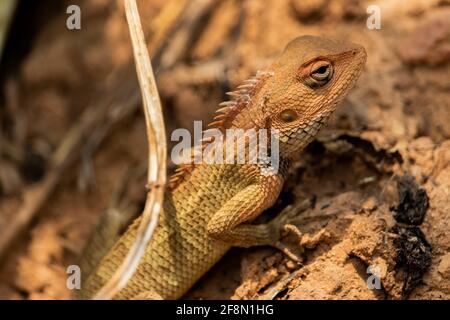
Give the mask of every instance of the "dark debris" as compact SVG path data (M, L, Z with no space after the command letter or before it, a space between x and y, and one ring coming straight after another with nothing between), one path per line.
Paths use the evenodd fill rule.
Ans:
M408 174L406 174L400 178L397 183L397 187L399 196L399 204L392 209L394 213L394 217L397 222L416 226L422 224L426 213L429 207L429 200L427 195L425 189L419 187L414 178Z
M432 261L432 248L425 238L425 236L418 226L407 227L396 225L393 230L400 237L394 240L394 244L397 249L397 256L396 267L400 269L403 268L405 273L405 277L402 292L403 299L406 299L413 289L422 283L422 276L430 266Z
M404 282L402 290L402 295L405 300L416 286L422 283L422 276L430 266L432 261L432 247L427 241L424 234L418 226L423 222L426 213L429 207L429 200L425 189L419 187L414 178L407 173L397 181L397 186L399 197L399 204L395 207L390 209L394 212L394 217L397 223L393 228L392 232L400 236L393 241L397 251L396 269L405 271Z

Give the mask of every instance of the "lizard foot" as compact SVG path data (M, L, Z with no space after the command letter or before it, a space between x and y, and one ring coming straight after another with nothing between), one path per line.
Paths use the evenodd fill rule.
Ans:
M301 265L302 261L302 257L292 252L290 248L285 244L281 241L279 240L272 246L278 249L282 252L289 258L293 261L300 265ZM295 226L291 224L285 224L282 228L283 237L284 236L290 233L294 234L297 238L298 239L298 243L300 243L302 238L302 234L299 229Z
M301 264L302 258L298 255L294 254L281 240L281 239L289 234L293 234L297 239L298 243L300 243L302 238L302 234L298 228L294 225L288 222L291 220L297 215L301 212L307 209L311 206L311 201L307 199L292 205L287 206L274 220L273 219L270 223L279 233L278 239L272 246L278 249L282 252L289 258L298 264Z
M292 205L289 205L282 210L270 223L271 224L277 227L285 228L283 227L286 225L288 225L291 220L300 213L306 210L311 207L311 201L308 199L304 199L306 200L300 201ZM295 226L291 225L292 226L295 228Z

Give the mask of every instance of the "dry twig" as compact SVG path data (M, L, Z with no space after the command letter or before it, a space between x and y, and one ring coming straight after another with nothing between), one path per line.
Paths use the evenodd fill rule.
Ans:
M66 169L75 163L80 157L80 150L83 150L82 145L85 141L90 141L93 137L98 135L98 131L109 131L102 135L103 139L107 137L110 130L115 125L135 112L139 104L139 95L136 89L135 75L131 73L132 68L126 67L116 71L113 76L118 85L116 90L111 90L114 95L108 95L106 99L95 102L85 110L78 120L64 137L50 159L46 176L38 183L26 189L23 193L23 204L8 223L8 227L0 236L0 261L4 258L15 239L22 234L48 199L63 176ZM156 55L162 50L163 44L162 38L167 38L177 20L173 15L167 18L158 16L152 27L165 32L159 32L158 41L152 43L151 47ZM175 0L167 4L172 8ZM100 145L102 141L98 141L96 145Z
M135 0L125 0L125 9L131 37L137 72L143 100L143 105L146 123L147 136L149 149L148 170L147 182L150 189L147 198L141 221L133 244L121 265L115 272L111 279L105 285L94 297L94 299L110 299L119 291L123 288L134 273L156 227L161 209L163 204L164 194L164 189L166 182L166 175L167 149L164 122L161 105L154 75L145 41L137 7Z
M109 130L135 112L139 104L139 94L136 89L135 75L130 72L131 68L126 65L123 69L117 70L113 76L117 86L107 98L96 101L84 111L80 118L63 138L59 146L50 159L46 176L38 183L26 189L23 193L23 204L8 223L8 227L0 236L0 261L5 257L12 244L26 229L53 192L65 173L67 168L75 164L80 157L81 146L87 141L98 135L98 130L108 130L102 136L102 140L109 136ZM196 4L206 0L196 0L188 1L173 0L167 3L167 10L164 9L152 23L152 28L158 31L157 39L151 43L150 47L155 57L161 57L163 52L172 52L171 55L177 58L158 65L160 71L171 68L178 60L183 58L189 50L191 42L186 40L192 39L200 20L207 15L214 7L211 0L207 0L208 6L200 6L203 11L198 12ZM165 43L171 38L182 38L185 46L174 49L166 47ZM177 15L173 14L173 7L179 5L176 11ZM100 145L102 141L97 141L96 146ZM183 16L179 24L179 15ZM185 7L188 2L189 6ZM172 13L168 14L171 9Z

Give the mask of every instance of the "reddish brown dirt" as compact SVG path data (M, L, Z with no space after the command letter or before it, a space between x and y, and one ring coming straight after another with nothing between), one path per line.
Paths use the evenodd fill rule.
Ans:
M210 120L224 93L269 63L290 39L305 33L350 39L365 46L368 53L367 67L356 87L314 144L297 160L276 209L306 197L315 199L315 207L299 214L295 223L303 233L302 250L288 234L286 240L292 250L304 259L300 267L272 248L232 249L185 297L189 299L401 299L405 271L396 267L397 255L392 228L395 224L391 208L398 204L397 180L407 172L428 195L430 205L421 229L432 248L431 265L418 286L407 297L411 299L450 299L450 115L450 10L448 1L375 1L381 9L382 30L368 30L366 7L374 1L347 1L322 0L296 1L223 0L203 24L185 59L172 70L158 73L159 88L166 112L168 130L180 127L192 128L193 120ZM0 231L4 230L22 204L23 191L35 184L51 169L46 161L84 110L95 107L121 85L112 75L114 71L126 66L132 57L121 1L79 0L83 15L82 31L68 31L65 27L66 12L58 13L41 27L31 50L14 74L9 76L2 89L5 94L5 111L0 111L0 123L8 123L0 132L15 148L17 157L6 156L0 148ZM146 139L143 117L139 111L126 117L107 132L106 139L98 146L81 150L82 159L71 166L32 223L8 253L0 269L0 299L70 299L72 292L66 288L66 267L74 263L101 213L112 204L112 195L125 181L128 185L123 206L139 211L145 198ZM145 27L151 29L151 21L160 11L166 1L154 1L140 7ZM371 290L367 284L369 265L378 269L382 285L381 289ZM48 165L36 164L36 156Z

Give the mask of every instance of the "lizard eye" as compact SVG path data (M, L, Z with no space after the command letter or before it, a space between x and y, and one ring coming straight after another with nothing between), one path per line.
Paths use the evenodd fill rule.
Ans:
M306 79L305 83L311 87L315 87L322 86L329 82L333 75L333 68L330 62L325 60L321 60L323 61L318 61L312 64L310 70L309 78Z
M290 109L286 109L288 110L284 110L279 114L279 118L284 122L286 122L286 123L295 121L298 117L297 113L294 111Z

